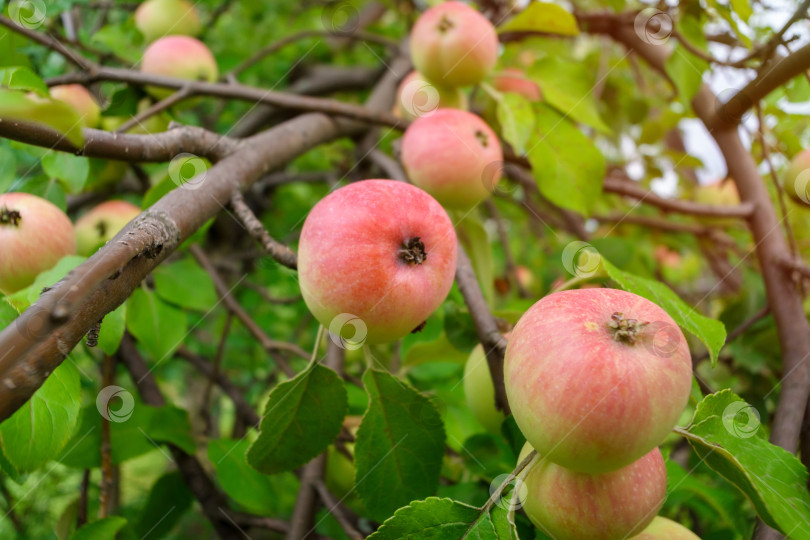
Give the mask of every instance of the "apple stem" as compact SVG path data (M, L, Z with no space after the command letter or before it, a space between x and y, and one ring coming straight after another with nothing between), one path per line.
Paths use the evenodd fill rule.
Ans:
M609 324L614 340L631 345L635 343L642 329L650 323L645 322L640 322L635 319L628 319L624 318L622 313L618 312L614 312L611 316L611 320Z
M397 254L400 259L411 265L416 264L421 264L426 260L427 256L424 244L421 242L420 237L414 237L407 240L403 243L403 247L399 250Z
M11 210L4 206L0 210L0 225L11 225L17 227L19 226L22 218L21 213L17 210Z

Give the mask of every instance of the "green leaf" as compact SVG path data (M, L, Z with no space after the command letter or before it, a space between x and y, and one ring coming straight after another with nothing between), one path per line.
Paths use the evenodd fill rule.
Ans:
M506 92L499 95L496 101L497 105L496 113L497 119L501 127L502 136L520 156L525 153L527 144L534 128L534 113L530 101L523 96L513 92Z
M621 271L603 257L601 262L609 277L626 291L637 294L657 304L669 314L682 329L694 335L704 343L710 353L713 365L716 361L719 353L725 342L726 335L725 326L720 321L701 315L685 302L665 284L652 280Z
M445 498L430 497L426 499L412 502L407 506L401 508L378 529L368 540L399 540L405 538L412 540L453 540L466 539L507 540L518 536L509 536L510 527L504 527L502 520L496 525L489 514L482 515L480 509L460 502Z
M209 442L208 449L208 458L215 467L217 479L226 493L230 497L247 511L260 515L283 515L286 510L294 506L298 485L295 475L290 472L273 475L262 474L249 465L246 458L246 453L251 443L247 440L216 439Z
M78 147L84 143L81 120L78 113L70 106L63 102L20 91L0 87L0 120L14 120L44 124L62 134L74 145Z
M596 102L593 96L595 81L592 73L584 64L570 60L564 60L554 56L549 56L539 60L527 71L527 76L540 86L545 101L575 121L588 125L605 134L610 134L611 130L604 122L598 112Z
M116 533L127 523L127 520L118 516L112 516L84 525L71 536L71 540L109 540L115 537Z
M369 395L369 406L358 429L355 447L356 488L370 514L379 521L391 516L397 509L415 500L431 495L437 490L445 442L445 433L441 418L430 400L405 383L382 371L370 369L363 375L363 383Z
M730 0L730 4L733 11L739 16L742 21L747 23L749 18L753 13L753 9L751 3L747 0Z
M113 355L117 351L124 333L125 327L127 305L125 302L113 311L105 315L100 327L98 346L100 350L109 355Z
M51 286L66 276L72 270L81 264L85 259L84 257L71 255L63 258L52 268L38 275L34 281L30 286L15 293L7 297L7 301L20 312L25 310L38 299L42 292L43 288Z
M218 301L218 297L210 277L193 259L188 258L177 262L158 266L153 273L155 281L155 290L162 299L182 307L204 311L210 310Z
M602 191L602 185L605 173L605 159L590 139L585 136L577 127L551 108L539 104L536 117L537 127L536 132L529 144L528 157L541 193L554 204L587 215L591 212Z
M530 3L523 11L499 27L498 33L528 31L570 36L577 36L579 32L575 17L560 6L556 4L535 1Z
M493 252L490 246L489 237L487 232L480 220L472 216L468 216L457 225L458 237L470 259L481 289L487 302L491 304L494 299L494 277L495 272L493 256Z
M692 98L696 95L702 84L702 78L703 74L709 67L707 62L693 55L685 49L682 45L678 44L667 60L665 66L665 71L674 84L678 93L679 100L683 103L685 107L690 108Z
M61 152L50 152L43 157L41 162L44 170L49 176L58 180L65 186L70 193L77 193L81 192L88 177L90 168L89 162L88 158Z
M151 489L146 502L141 511L138 521L134 524L133 528L138 538L142 540L153 540L166 537L182 517L185 512L191 507L194 498L188 488L185 480L179 471L173 471L161 476L154 484Z
M31 399L0 425L0 438L5 456L14 468L21 473L36 470L52 459L56 458L68 442L78 421L81 398L81 392L79 372L71 360L67 359L48 377L44 383L34 394Z
M49 96L48 88L44 81L35 73L30 68L19 66L0 69L0 85L8 88L12 90L22 90L33 91L43 96Z
M0 146L0 192L4 193L16 190L11 188L13 187L16 176L17 164L17 159L13 151L6 146Z
M161 362L170 356L183 341L187 334L187 322L186 315L180 310L164 302L154 293L141 288L135 290L127 303L126 324L127 328L140 342L155 362Z
M695 451L706 464L741 490L752 502L760 518L769 525L788 535L794 540L810 540L810 495L807 490L808 472L796 456L779 447L768 442L760 425L757 411L730 390L724 390L704 398L698 405L692 422L687 429L677 429L678 433L685 437Z
M249 449L247 455L248 463L256 469L267 474L272 474L297 468L323 452L338 435L348 407L347 393L342 379L332 369L315 364L295 377L278 385L270 394L260 427L259 436Z

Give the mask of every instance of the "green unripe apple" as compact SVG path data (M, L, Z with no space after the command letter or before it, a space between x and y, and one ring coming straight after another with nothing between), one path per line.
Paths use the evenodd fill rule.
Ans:
M94 128L98 126L100 120L101 112L99 105L94 97L84 86L77 84L69 84L55 86L50 88L50 94L52 98L66 103L75 109L79 114L81 118L82 124L86 127Z
M182 35L195 36L199 34L202 27L198 11L193 4L185 0L148 0L140 4L134 15L135 25L144 36L146 42L151 42L159 38L169 35Z
M468 407L479 422L485 427L488 432L495 434L500 434L501 423L505 420L505 415L495 407L495 392L484 350L482 345L478 344L471 353L465 365L463 378L465 398Z
M110 240L128 223L141 212L140 208L126 201L108 201L97 206L77 220L75 227L77 250L80 255L90 256Z
M671 520L660 516L656 516L646 529L630 540L700 540L700 538L687 528Z

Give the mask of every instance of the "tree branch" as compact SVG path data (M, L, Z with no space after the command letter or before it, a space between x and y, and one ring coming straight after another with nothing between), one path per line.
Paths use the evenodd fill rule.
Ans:
M295 270L297 269L297 255L287 246L273 239L257 217L248 206L240 192L235 192L231 199L231 205L236 215L245 227L247 231L274 260L286 267Z

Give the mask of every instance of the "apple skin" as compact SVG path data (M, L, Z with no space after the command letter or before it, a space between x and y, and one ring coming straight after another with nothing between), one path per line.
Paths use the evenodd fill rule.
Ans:
M655 448L638 460L619 470L596 475L575 472L543 459L535 463L528 472L524 480L527 489L523 507L526 514L536 527L555 540L623 540L644 530L660 510L666 497L667 479L665 463L659 449ZM527 444L522 451L518 463L530 453L531 447Z
M445 299L452 285L456 266L457 241L453 225L443 208L427 193L407 183L390 180L373 179L350 184L333 192L317 203L305 220L300 237L298 259L299 282L304 300L316 319L328 329L337 315L351 314L361 319L368 331L364 341L370 344L391 342L403 337L420 325ZM408 252L413 256L419 254L421 242L426 258L421 261L408 262L402 258L406 242L412 242L419 239Z
M498 39L494 26L482 15L474 9L461 2L449 1L429 9L422 14L416 22L410 34L410 52L415 67L426 79L445 86L464 86L476 84L483 80L495 65L498 53Z
M527 78L525 74L522 70L515 68L504 68L493 80L493 85L495 89L501 92L511 92L519 94L531 101L535 102L541 100L542 96L540 88L535 82Z
M193 37L178 35L173 35L160 38L147 47L143 55L141 66L141 71L148 74L159 75L195 81L214 82L218 76L218 68L214 56L205 44ZM167 88L147 87L147 91L158 99L162 99L172 94L176 90Z
M736 205L740 204L740 197L735 183L731 178L697 186L695 190L695 200L700 203L712 205Z
M146 134L161 133L167 131L171 120L169 116L164 112L151 116L144 121L135 125L126 131L127 133L134 134ZM118 116L104 116L101 120L101 128L108 131L115 131L129 119L128 117ZM137 113L141 113L150 107L153 103L152 98L146 97L138 102L137 109Z
M656 516L646 529L630 540L701 540L698 536L688 529L680 524L666 518L660 516Z
M431 114L417 119L407 128L402 141L402 162L409 179L416 185L429 193L447 208L467 209L479 203L488 197L500 179L503 162L503 152L498 138L489 126L477 116L469 112L452 109L441 109Z
M419 117L431 114L436 110L442 108L467 109L468 104L466 95L459 89L452 87L448 88L434 84L426 80L416 71L411 71L401 82L397 90L397 100L394 111L397 116L411 121Z
M94 97L84 86L77 84L68 84L66 85L58 85L50 88L50 94L53 99L66 103L74 108L78 112L85 127L95 128L99 124L101 116L101 111L99 105Z
M463 377L464 392L467 405L477 420L489 432L497 435L501 433L501 426L506 417L495 405L495 391L485 354L482 344L478 344L472 351L465 365Z
M180 35L195 36L199 34L202 28L198 11L191 3L185 0L147 0L138 6L134 14L135 26L143 35L147 43L168 35Z
M783 179L783 187L786 193L795 201L806 206L810 205L810 149L806 149L798 154L792 159Z
M75 226L76 243L78 254L89 257L110 240L128 223L141 212L141 208L125 201L115 200L101 203L77 220Z
M692 364L686 340L677 325L665 311L650 301L628 292L603 287L558 292L544 297L525 313L512 331L505 355L505 387L514 418L529 442L550 461L579 472L604 473L629 465L661 443L675 425L688 402L692 379ZM634 342L624 338L609 326L615 313L648 325L638 329Z
M72 224L66 214L60 209L45 199L26 193L0 193L0 263L0 292L10 294L30 285L38 274L53 267L59 260L68 255L75 254L76 246Z

